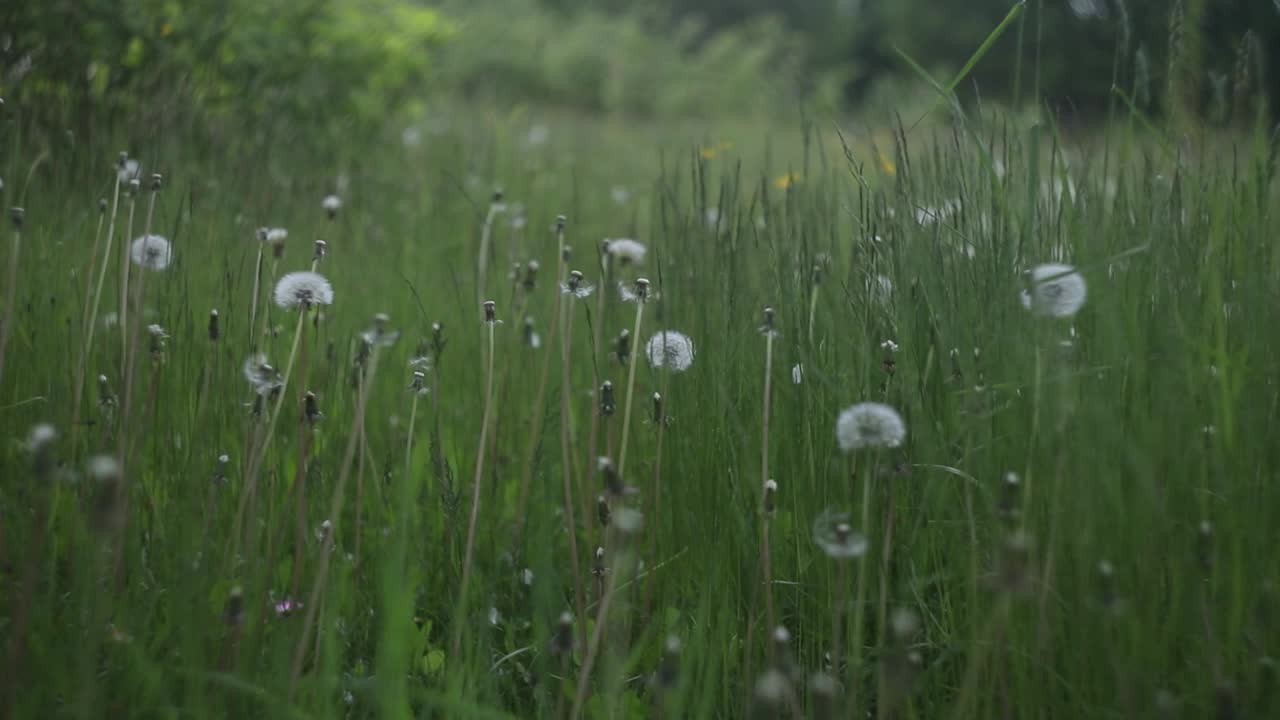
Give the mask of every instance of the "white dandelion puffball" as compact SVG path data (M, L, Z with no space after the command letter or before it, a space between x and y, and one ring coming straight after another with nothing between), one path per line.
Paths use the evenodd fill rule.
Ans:
M141 167L138 161L134 159L127 159L122 166L119 166L117 171L118 181L122 184L127 184L132 180L140 177Z
M338 195L330 194L323 199L322 204L323 209L331 213L333 213L340 209L342 205L342 200Z
M279 280L274 290L274 299L277 305L285 309L304 308L319 305L330 305L333 301L334 295L332 287L327 279L318 273L304 271L288 273Z
M826 509L816 518L813 527L813 539L828 557L837 560L844 560L859 557L865 554L868 548L868 543L865 536L851 529L849 514L830 509Z
M283 243L288 237L288 230L284 228L267 228L265 235L265 240L269 243L275 245Z
M1085 279L1070 265L1052 263L1039 265L1030 271L1031 289L1021 291L1021 303L1036 315L1061 318L1073 316L1080 310L1086 300L1087 290Z
M166 269L172 261L172 246L164 237L157 235L145 235L134 240L130 248L130 259L134 264L144 268L157 271Z
M633 263L638 264L642 263L647 252L646 246L635 239L607 239L609 254L615 259L623 263Z
M666 330L655 333L649 340L646 346L646 354L650 364L657 368L665 368L677 372L683 372L691 367L694 357L694 346L692 341L688 336L676 331Z
M841 412L837 420L836 433L838 442L842 450L848 451L866 448L888 448L899 447L905 438L906 430L904 422L896 410L886 404L871 402L864 402L853 405Z

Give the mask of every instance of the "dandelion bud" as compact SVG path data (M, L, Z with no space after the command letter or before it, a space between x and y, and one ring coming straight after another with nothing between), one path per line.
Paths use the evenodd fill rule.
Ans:
M496 188L491 197L491 203L496 206L502 204L504 197L504 191L500 188Z
M523 288L527 291L532 292L536 287L537 273L540 268L540 264L535 260L529 260L525 267L525 272L522 283Z
M304 396L304 416L307 422L311 424L315 424L323 417L322 413L318 410L317 398L314 392L307 391Z
M1114 568L1110 562L1106 560L1101 560L1097 566L1099 585L1100 602L1103 607L1109 611L1115 611L1117 604L1117 598L1114 583Z
M211 342L217 342L221 336L218 310L215 308L210 311L208 330L209 338Z
M572 292L577 292L581 285L584 279L583 275L580 271L574 270L569 273L567 284L568 289Z
M561 613L558 620L556 630L552 637L551 646L551 653L557 655L565 655L572 651L573 643L573 617L570 612L566 611Z
M497 322L496 313L496 303L491 300L483 302L484 322L492 324Z
M88 468L90 477L95 484L92 519L94 528L107 534L114 532L122 526L124 518L119 501L120 468L115 458L107 455L99 455L90 459Z
M602 416L607 417L612 416L616 408L613 385L611 382L606 380L601 386L600 391L600 412Z
M897 708L909 694L922 663L920 653L911 647L919 627L919 619L913 611L902 607L894 611L890 619L890 627L892 642L882 658L885 695L883 700L888 708ZM891 710L889 716L894 714Z
M320 262L326 257L327 251L327 243L323 240L315 240L314 247L313 260L316 262Z
M598 460L598 467L603 479L604 485L607 491L614 496L619 496L623 495L626 489L621 477L618 473L616 468L610 459L606 457L600 457Z
M1203 521L1199 524L1197 539L1197 557L1203 571L1207 573L1211 571L1213 566L1213 529L1211 524L1207 521Z
M53 443L57 437L57 432L51 424L41 423L33 427L28 436L27 447L33 458L33 471L36 478L41 479L47 479L53 470L54 464L51 450Z
M523 329L523 341L525 345L534 348L539 348L541 341L540 336L535 332L534 325L534 319L530 316L526 316Z
M141 185L140 178L134 177L128 181L126 192L131 196L135 196L140 193Z
M812 269L811 276L812 284L816 287L821 285L824 278L824 272L821 265L815 264Z
M555 223L555 231L558 233L563 233L567 222L566 216L561 214L556 216Z
M601 546L597 546L594 554L593 567L592 573L599 579L603 577L606 571L605 562L605 549Z
M118 169L124 169L127 164L129 159L129 155L127 151L119 151L118 156L116 164Z
M443 334L444 327L442 323L438 321L432 323L432 338L431 343L435 357L438 361L446 346L447 342Z
M678 681L679 667L679 659L682 648L682 643L678 636L672 634L666 638L662 660L656 678L657 686L664 691L674 689Z
M15 230L20 232L23 228L25 214L25 210L20 207L12 207L10 213L11 220Z
M838 716L836 711L837 707L837 698L840 693L840 688L834 677L824 672L820 672L810 676L809 687L814 720L835 720Z
M648 279L644 278L637 278L635 282L635 288L634 292L638 301L643 302L647 302L649 295L649 287L650 283Z
M152 173L151 178L150 188L153 192L157 192L161 189L162 183L162 175L158 173Z
M778 485L774 479L770 479L765 482L764 487L763 508L766 515L771 516L776 512L776 497Z
M424 384L425 378L425 374L421 371L414 370L412 374L412 378L410 388L416 392L421 393L426 385Z
M223 618L226 625L238 625L243 621L244 611L243 589L239 586L235 586L231 590L224 608Z
M1017 530L1009 535L1001 548L996 581L1000 591L1012 594L1023 594L1029 591L1031 580L1030 568L1031 538L1025 531Z
M213 479L214 482L225 482L228 478L228 470L230 462L230 458L228 454L222 454L217 459Z
M660 425L665 421L664 406L664 400L660 393L655 392L653 395L653 423Z
M561 260L566 263L568 263L572 257L573 251L572 246L564 245L561 251Z
M773 631L771 635L771 640L774 646L775 655L780 658L786 658L789 654L792 635L788 629L782 625L778 625Z
M597 516L599 524L603 528L607 528L610 521L610 508L607 500L604 495L597 495Z
M106 198L100 198L98 206L100 214L105 214L108 206L108 202Z
M771 307L766 307L764 310L764 321L762 330L766 332L772 331L774 329L775 317L775 310Z
M1004 477L1000 492L997 513L1011 528L1015 523L1020 514L1021 498L1021 484L1019 476L1015 473L1009 472Z
M624 365L628 363L631 350L630 339L630 332L624 328L619 335L615 342L615 353L620 363Z

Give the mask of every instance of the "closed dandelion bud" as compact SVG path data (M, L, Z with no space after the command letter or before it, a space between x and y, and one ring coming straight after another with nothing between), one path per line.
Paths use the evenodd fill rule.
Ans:
M1213 529L1211 524L1207 521L1203 521L1199 524L1197 539L1197 557L1202 570L1206 573L1211 572L1213 565Z
M504 191L500 188L496 188L491 197L491 203L496 206L502 204L504 197Z
M101 214L105 214L108 206L108 202L106 198L100 198L98 206L99 212Z
M764 322L761 330L766 333L773 331L775 322L775 310L771 307L766 307L764 310Z
M626 365L629 361L629 357L631 352L630 335L629 330L623 329L619 335L615 342L615 353L620 363Z
M600 392L600 412L602 416L607 417L612 416L616 408L616 403L613 386L611 381L606 381L601 385Z
M94 528L101 532L112 533L122 526L124 520L119 501L120 496L119 487L121 481L119 464L112 456L100 455L90 459L88 464L89 476L94 483L92 520Z
M425 386L425 374L421 371L413 371L410 388L414 391L419 393L423 391Z
M664 400L660 393L655 392L653 395L653 422L656 424L661 425L665 420Z
M119 151L116 163L117 170L122 170L126 168L129 159L129 155L127 151Z
M169 336L165 330L158 324L153 324L147 327L150 339L150 346L149 350L152 357L153 361L159 362L163 360L166 347L166 342Z
M597 546L594 554L593 567L592 573L598 578L602 578L606 572L605 561L605 549L601 546Z
M150 188L153 192L157 192L161 189L162 183L162 175L158 173L152 173L150 180Z
M561 251L561 260L566 263L568 263L572 257L573 251L572 246L564 245Z
M608 527L610 520L610 508L607 500L604 495L598 495L596 505L598 522L602 528Z
M208 334L211 342L217 342L219 339L221 334L220 330L219 313L217 309L212 309L210 312L208 327Z
M133 177L128 182L126 191L129 196L137 196L140 192L141 186L141 182L139 178Z
M582 285L584 278L583 274L579 270L574 270L569 273L567 284L567 286L570 292L576 293Z
M444 330L444 325L438 321L432 323L432 338L431 343L434 355L437 361L438 361L445 348L447 342L443 334Z
M998 587L1000 591L1012 594L1024 594L1030 590L1031 578L1030 570L1031 538L1025 531L1017 530L1009 535L1001 548L997 579Z
M1105 559L1098 563L1097 569L1100 601L1103 608L1109 611L1116 611L1118 604L1118 599L1115 588L1114 569L1111 563Z
M314 392L307 391L304 396L304 417L308 423L313 424L317 423L323 416L318 407L317 398Z
M635 287L634 291L636 298L639 302L646 302L649 297L649 289L650 283L648 279L644 278L637 278L635 282Z
M556 629L551 641L551 653L557 655L565 655L572 651L573 643L573 625L574 619L570 612L566 611L561 613L558 620Z
M1015 473L1009 472L1004 477L999 496L999 502L997 510L998 514L1009 526L1013 526L1020 515L1021 498L1022 488L1019 476Z
M212 478L214 482L226 482L228 478L228 472L230 461L230 457L226 454L222 454L217 459L214 473Z
M606 457L600 457L598 460L598 467L602 477L604 485L609 494L616 497L624 494L626 488L621 477L618 473L616 468L610 459Z
M33 427L28 436L27 447L32 456L33 462L33 471L36 478L43 480L50 476L54 467L52 452L52 446L57 437L57 432L51 424L41 423Z
M809 680L810 699L813 711L813 720L834 720L838 717L837 712L837 699L840 693L839 685L833 676L824 672L819 672L811 676Z
M105 375L99 375L98 379L99 393L99 403L104 406L116 404L116 395L111 391L108 379Z
M525 345L532 348L540 348L541 340L540 336L535 332L534 320L531 316L526 316L523 329L523 341Z
M235 626L242 623L244 615L244 606L243 591L240 586L235 586L231 590L224 608L223 617L225 623L230 626Z
M540 264L535 260L531 260L526 264L522 284L523 288L527 291L532 291L536 288L537 274L540 268Z
M323 240L315 240L314 247L313 260L316 262L320 262L326 257L327 251L327 243Z
M669 635L666 639L662 658L656 678L658 687L663 690L673 690L677 685L679 673L679 659L682 648L681 640L675 635Z
M763 508L766 515L771 516L775 513L776 509L777 482L773 479L768 479L764 485Z
M815 264L812 269L811 276L812 284L816 287L821 285L824 278L824 273L823 268L819 265Z
M491 300L483 302L484 320L487 323L492 324L497 322L496 313L496 303Z
M792 661L790 648L793 634L784 626L780 625L773 630L771 637L773 648L773 654L777 658L778 666L794 678L796 669Z
M13 226L16 231L21 231L23 227L25 215L25 210L20 207L12 207L10 213L10 215Z
M555 222L555 230L558 234L564 232L567 220L566 216L561 214L562 215L557 215Z

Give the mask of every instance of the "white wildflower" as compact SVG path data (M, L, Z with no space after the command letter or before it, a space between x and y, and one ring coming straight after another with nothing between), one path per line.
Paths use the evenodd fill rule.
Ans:
M342 206L342 200L337 194L330 194L325 197L322 202L322 207L332 218L339 211Z
M890 353L894 353L898 351L899 346L896 342L891 339L887 339L880 344L881 349L883 349Z
M172 261L172 247L168 240L158 235L145 235L134 240L130 248L130 259L134 264L144 268L157 271L166 269Z
M651 365L658 368L666 368L676 372L682 372L689 369L694 359L694 346L692 340L687 336L676 331L666 330L657 332L651 337L646 346L646 355Z
M866 448L890 448L899 446L904 440L907 428L898 412L888 405L872 402L862 402L854 405L842 411L837 420L836 433L838 442L842 450L848 451Z
M1021 291L1021 300L1023 305L1037 315L1062 318L1072 316L1080 310L1086 300L1087 288L1084 278L1069 265L1053 263L1036 266L1030 273L1031 289Z
M333 289L328 280L318 273L302 271L287 274L279 280L274 290L274 299L277 305L285 309L306 308L313 306L332 304L334 297Z
M264 239L269 243L273 245L278 245L283 243L288 236L288 230L284 228L267 228L264 235Z
M32 427L28 435L27 444L28 450L34 453L42 451L52 443L57 437L57 432L53 425L46 423L39 423Z
M127 184L133 180L140 178L141 172L141 166L137 160L130 158L125 161L122 165L118 166L117 173L120 184Z

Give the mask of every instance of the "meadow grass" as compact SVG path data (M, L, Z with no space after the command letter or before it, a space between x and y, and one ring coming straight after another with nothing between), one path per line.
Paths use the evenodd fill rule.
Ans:
M622 130L564 131L531 146L516 119L482 118L413 144L335 145L328 155L160 137L71 140L11 121L3 127L5 203L26 208L0 401L0 689L7 716L470 717L1234 717L1257 715L1276 703L1278 424L1280 252L1276 244L1275 140L1262 132L1173 143L1120 120L1083 143L1068 143L1054 126L977 117L952 130L930 124L848 138L809 127L766 152L713 138L637 141ZM122 144L164 178L146 224L174 245L166 270L131 269L143 307L119 308L127 216L110 210ZM300 316L275 306L259 257L258 226L289 228L279 274L311 268L313 240L326 240L334 302ZM899 446L841 451L836 416L858 401L888 403L906 422ZM1019 296L1042 292L1026 272L1044 263L1069 263L1088 286L1083 308L1064 318L1030 311ZM662 329L689 335L696 351L687 371L655 368L644 343ZM241 367L255 349L292 373L281 394L255 394ZM649 246L642 263L602 262L601 239L625 236ZM79 425L72 428L79 359L99 292ZM642 325L618 289L650 279ZM575 269L596 289L580 301L557 287ZM624 477L602 477L593 458L615 457L626 442ZM98 257L101 196L118 245ZM611 339L639 325L628 366ZM618 389L611 416L596 406L605 379ZM486 324L476 298L495 300L499 324ZM559 264L556 217L563 213L567 262ZM320 199L336 191L344 205L330 220ZM483 231L496 186L506 206ZM473 548L467 531L474 496L479 502ZM142 333L128 363L121 343ZM775 334L760 332L766 306Z

